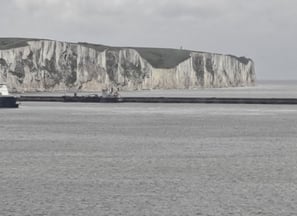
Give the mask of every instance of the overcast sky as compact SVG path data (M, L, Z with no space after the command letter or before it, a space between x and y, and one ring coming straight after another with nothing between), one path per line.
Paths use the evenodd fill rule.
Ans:
M195 50L237 55L251 57L255 62L257 79L297 79L297 1L293 0L155 0L0 0L0 37L23 37L44 38L75 42L81 41L111 45L180 48Z

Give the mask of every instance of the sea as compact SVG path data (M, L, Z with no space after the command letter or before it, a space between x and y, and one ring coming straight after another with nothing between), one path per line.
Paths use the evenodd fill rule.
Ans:
M19 109L0 109L0 216L23 216L92 215L96 216L123 215L148 216L152 215L169 216L206 215L210 216L225 215L253 215L282 216L297 215L297 105L207 104L165 104L119 103L113 104L91 103L21 102ZM121 96L248 97L276 97L297 98L297 81L263 81L252 87L211 89L173 90L158 90L130 92L122 92ZM62 93L45 93L51 95ZM77 94L88 94L83 91Z

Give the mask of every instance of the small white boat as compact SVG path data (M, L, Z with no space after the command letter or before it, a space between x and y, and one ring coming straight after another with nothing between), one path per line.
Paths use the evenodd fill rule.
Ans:
M0 96L8 96L9 94L7 86L4 84L0 84Z

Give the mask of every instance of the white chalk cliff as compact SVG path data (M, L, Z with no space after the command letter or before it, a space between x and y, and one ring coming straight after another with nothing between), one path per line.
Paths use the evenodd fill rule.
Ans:
M253 85L255 81L255 75L254 64L252 60L244 57L236 57L234 56L182 50L150 48L128 48L112 47L82 43L69 43L49 40L23 39L8 39L0 38L0 83L6 83L10 90L21 91L40 91L72 89L91 90L100 90L106 87L118 87L125 90L146 89L178 89L202 87L225 87L246 86Z

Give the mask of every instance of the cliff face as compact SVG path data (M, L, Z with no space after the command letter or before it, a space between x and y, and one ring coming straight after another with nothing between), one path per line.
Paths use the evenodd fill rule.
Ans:
M152 89L161 88L165 89L182 88L209 87L225 87L253 85L255 81L255 76L254 65L252 60L242 57L237 57L225 55L169 49L139 48L121 48L111 47L81 43L76 44L70 43L46 40L27 40L11 44L12 38L10 41L0 44L0 83L6 83L10 89L18 91L39 91L72 89L91 90L97 90L99 91L103 88L112 86L127 90L142 89Z

